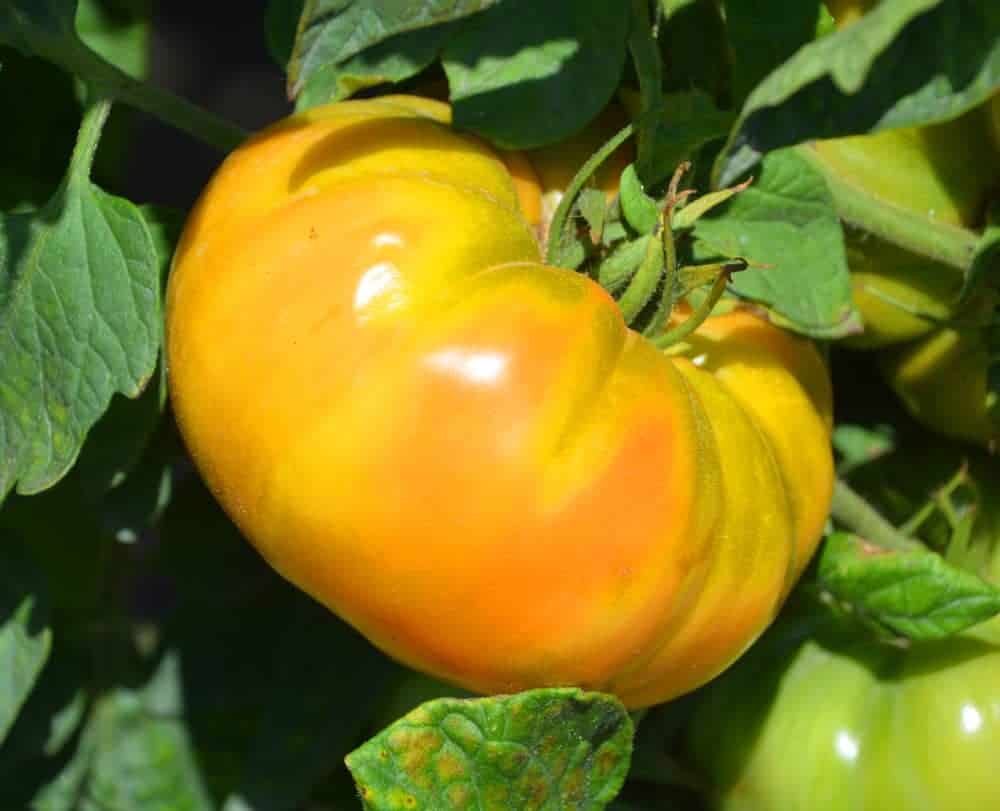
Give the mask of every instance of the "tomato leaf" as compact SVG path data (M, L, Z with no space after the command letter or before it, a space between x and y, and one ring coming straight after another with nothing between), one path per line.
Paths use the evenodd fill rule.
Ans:
M577 207L590 229L592 239L596 244L601 241L607 213L606 198L604 192L593 188L583 188L578 198Z
M815 38L821 21L829 16L822 3L816 1L791 3L783 0L725 0L726 27L732 52L734 92L738 101L742 102L761 80L789 58L801 47Z
M0 636L0 745L2 745L21 708L36 683L49 656L52 640L45 603L39 594L38 578L33 568L20 556L14 537L0 537Z
M272 59L284 69L287 65L293 53L299 21L302 15L306 0L270 0L267 6L264 23L267 46Z
M827 138L947 120L985 101L995 89L1000 71L1000 6L993 0L885 0L854 24L804 46L760 83L748 97L728 146L718 158L715 171L717 185L727 185L752 167L769 151L814 138Z
M949 636L1000 613L1000 591L975 575L950 566L940 555L929 551L892 552L870 545L860 537L846 533L834 533L826 541L819 559L818 579L820 584L840 602L850 607L859 615L910 639L935 639Z
M19 493L34 493L51 485L67 471L78 455L86 433L107 407L115 391L137 397L153 372L161 337L159 259L153 239L140 211L129 201L107 194L88 180L89 165L73 165L53 199L38 213L3 214L0 220L0 437L0 499L16 484Z
M634 163L630 163L622 173L619 190L621 209L625 219L634 230L640 235L652 234L659 220L659 211L656 201L645 193Z
M979 238L968 274L966 276L960 296L960 301L964 302L968 300L969 296L982 285L990 286L1000 292L1000 224L989 224Z
M628 714L615 697L573 689L541 689L513 695L478 699L438 699L422 705L347 756L347 764L357 782L364 806L372 811L408 807L446 810L468 807L474 798L489 798L482 807L555 809L562 808L605 808L620 789L628 771L634 726Z
M854 424L840 424L835 429L832 436L832 443L840 458L838 465L838 474L845 475L855 468L869 463L892 452L896 442L892 426L883 424L871 428Z
M701 147L728 134L735 118L732 113L721 111L716 108L710 98L700 91L669 93L664 96L663 113L657 124L652 152L650 183L656 184L671 176L681 161L692 159Z
M397 34L433 26L480 12L495 4L496 0L363 0L306 0L300 21L296 40L288 65L289 93L294 97L298 96L317 71L343 63L370 47L378 44Z
M138 688L115 688L100 698L87 721L74 754L58 777L36 795L31 807L62 811L80 808L76 800L84 787L91 806L116 808L180 807L194 811L214 811L215 807L203 783L192 743L185 727L180 662L176 656L169 654L163 657L149 681Z
M296 100L297 109L303 109L331 101L342 100L365 88L387 83L394 83L413 77L428 66L439 54L443 46L462 23L456 22L404 32L371 47L341 63L329 63L317 69Z
M55 44L76 39L74 22L77 6L76 0L7 0L0 8L0 42L6 42L26 54L38 53L41 48L50 47Z
M443 50L443 64L448 77L456 127L476 132L505 148L527 148L555 143L580 130L608 104L619 82L625 61L628 15L618 0L551 0L543 4L533 0L508 0L466 21Z
M86 652L69 645L56 644L39 679L2 745L4 756L0 760L0 808L27 808L30 796L37 788L37 781L31 778L38 772L38 763L48 761L63 752L82 723L86 710L87 702L80 675L86 672L89 665ZM61 630L57 627L55 632L58 639Z
M853 306L841 226L823 177L791 149L767 156L760 175L750 187L695 222L696 258L700 263L719 257L745 257L754 267L736 276L729 287L739 295L767 306L778 321L813 337L838 337L858 331L861 320Z

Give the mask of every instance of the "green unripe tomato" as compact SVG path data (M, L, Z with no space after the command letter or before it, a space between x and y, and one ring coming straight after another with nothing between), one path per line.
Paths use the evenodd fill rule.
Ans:
M888 130L874 134L821 141L805 148L815 164L829 179L866 202L866 225L845 228L847 256L852 276L853 297L865 325L865 333L845 342L854 348L874 348L911 340L931 332L939 321L956 315L954 307L962 282L962 271L908 251L865 231L884 215L887 222L902 213L914 220L918 229L921 220L947 227L969 229L979 226L1000 174L1000 153L992 141L987 123L989 110L983 105L952 121L925 127Z
M997 440L1000 428L990 414L997 395L989 391L987 376L989 356L983 331L964 331L948 328L939 330L927 338L885 353L879 361L885 376L915 419L935 431L947 436L988 446Z
M826 170L885 204L914 212L934 222L967 227L974 226L981 217L985 203L1000 174L1000 155L991 140L981 107L976 108L955 120L925 127L894 129L871 134L815 142L814 148Z
M950 317L963 281L961 271L915 254L857 229L845 228L845 246L851 274L852 297L863 318L865 330L861 335L852 337L844 343L853 348L876 348L915 339L933 331L939 321Z
M805 639L767 640L706 689L694 714L690 744L694 759L714 788L712 806L719 811L976 811L1000 807L1000 771L996 767L1000 745L1000 625L994 620L954 638L902 648L859 637L853 629L818 627Z

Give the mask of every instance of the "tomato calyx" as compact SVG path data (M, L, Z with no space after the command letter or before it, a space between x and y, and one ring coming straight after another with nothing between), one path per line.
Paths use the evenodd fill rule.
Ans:
M687 161L677 166L661 198L650 197L640 181L635 163L623 170L618 195L606 205L602 195L587 186L596 171L640 126L635 122L621 129L588 159L570 182L550 223L545 249L547 263L569 267L594 277L616 300L626 323L665 351L698 329L725 293L732 274L752 267L744 257L721 256L708 263L691 263L689 240L684 239L700 217L747 188L752 178L734 186L697 197L694 189L680 187L691 166ZM683 320L676 319L675 306L686 298L691 305Z

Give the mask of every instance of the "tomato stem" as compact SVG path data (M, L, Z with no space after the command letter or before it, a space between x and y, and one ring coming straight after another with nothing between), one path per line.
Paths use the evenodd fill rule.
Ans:
M634 124L630 123L613 136L595 153L588 159L572 179L565 191L554 213L549 230L550 236L546 251L546 263L552 265L561 265L561 252L570 212L582 188L598 169L634 132Z
M831 510L831 514L836 521L871 543L886 549L899 552L910 552L925 549L924 545L901 532L859 494L855 491L843 480L839 478L835 481Z
M111 100L98 93L88 93L82 120L70 161L68 176L70 180L85 181L89 179L93 162L104 125L109 115L112 104Z
M747 260L740 258L736 258L719 264L720 271L708 294L700 304L692 311L691 315L678 325L658 336L651 339L659 349L664 350L682 341L695 331L710 315L712 311L723 295L732 273L746 269L748 265Z

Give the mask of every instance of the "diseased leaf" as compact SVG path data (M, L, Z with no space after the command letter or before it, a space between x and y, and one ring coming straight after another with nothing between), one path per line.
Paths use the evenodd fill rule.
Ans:
M947 120L985 101L1000 84L1000 5L993 0L884 0L854 24L803 47L757 86L745 103L738 126L716 164L717 184L726 185L756 164L767 152L814 138L828 138Z
M700 263L719 257L743 257L757 266L735 276L730 286L738 295L766 305L782 322L796 330L817 337L839 337L859 330L861 321L853 305L841 226L823 177L791 149L768 155L755 182L727 203L695 221L696 257Z
M491 9L468 19L443 49L443 64L448 77L456 127L476 132L505 148L528 148L558 142L582 129L608 104L619 82L624 65L628 27L628 7L617 0L551 0L542 4L533 0L505 0Z
M990 618L1000 612L1000 590L971 573L953 567L936 553L918 550L903 552L888 551L872 546L859 537L845 533L835 533L827 539L819 559L818 577L820 584L840 602L849 606L858 614L910 639L936 639L948 636Z
M43 669L51 650L52 637L39 587L39 582L31 567L18 553L14 539L5 534L0 537L0 747Z
M378 44L397 34L441 24L479 12L495 4L498 0L306 0L298 30L298 34L288 67L289 89L292 96L298 96L315 72L333 65L339 65L370 47Z
M489 810L534 808L540 811L605 808L620 790L628 770L632 744L633 724L628 714L615 697L573 689L541 689L513 695L476 699L438 699L421 705L349 755L346 762L357 783L364 807L373 811L402 808L444 811L474 807Z

